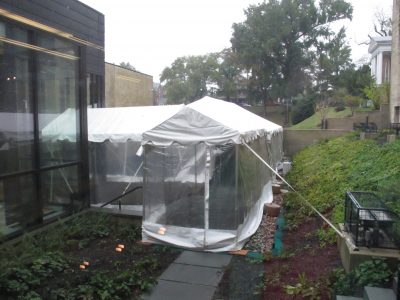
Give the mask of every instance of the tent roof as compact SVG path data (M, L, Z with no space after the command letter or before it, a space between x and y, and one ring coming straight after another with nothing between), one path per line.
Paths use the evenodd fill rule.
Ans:
M274 134L282 131L282 127L250 112L235 104L209 97L205 97L184 107L177 113L152 129L143 133L143 144L164 145L169 145L173 143L184 144L182 145L203 142L209 145L232 143L238 144L252 140L260 136L267 136L269 139Z
M270 138L274 134L282 131L282 127L254 114L235 104L209 97L205 97L188 105L147 106L137 107L95 108L88 108L88 141L93 142L103 142L107 140L114 142L123 142L130 140L157 145L169 145L173 143L186 144L192 144L203 142L209 145L232 143L240 144L264 135ZM68 109L41 130L44 139L76 141L76 119L77 115L75 109Z
M124 142L127 140L141 141L143 132L147 131L171 117L179 111L184 105L167 105L165 106L153 106L131 107L100 108L94 109L88 109L88 139L92 142L102 142L106 140L110 140L114 142Z
M88 108L88 140L91 142L103 142L107 140L114 142L124 142L128 140L142 141L142 133L161 123L175 114L184 106L182 105L168 105L166 106L153 106L131 107L97 108ZM67 109L42 130L42 137L54 140L68 140L72 142L76 140L76 111L73 109Z

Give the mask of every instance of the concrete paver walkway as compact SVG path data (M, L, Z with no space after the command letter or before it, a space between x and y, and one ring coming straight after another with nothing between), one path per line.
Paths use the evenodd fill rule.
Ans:
M230 262L232 256L222 254L188 251L184 251L164 272L160 277L157 284L153 289L150 294L143 298L147 300L167 300L171 299L176 300L182 299L183 300L211 300L216 289L223 275L224 269Z

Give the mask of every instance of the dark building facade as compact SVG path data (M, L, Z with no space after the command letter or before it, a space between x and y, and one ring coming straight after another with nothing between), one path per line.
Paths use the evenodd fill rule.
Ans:
M0 235L8 236L22 232L88 207L89 180L88 169L87 115L86 111L88 106L102 106L104 97L104 15L76 0L0 0ZM73 116L74 122L58 122L59 126L53 126L50 133L47 129L55 120L59 120L67 113Z

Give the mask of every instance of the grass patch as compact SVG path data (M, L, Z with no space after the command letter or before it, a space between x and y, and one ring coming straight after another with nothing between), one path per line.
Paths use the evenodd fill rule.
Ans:
M315 113L315 114L299 123L290 127L290 129L296 129L300 130L309 129L320 129L321 123L320 117L318 113ZM334 107L330 107L328 113L327 118L342 118L351 117L351 111L349 107L346 107L346 109L342 111L336 112ZM355 112L365 112L373 110L370 108L359 108L355 110L357 111Z

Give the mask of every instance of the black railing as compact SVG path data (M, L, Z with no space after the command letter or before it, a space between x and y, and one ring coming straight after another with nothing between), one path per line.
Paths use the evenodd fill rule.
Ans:
M367 192L353 192L347 191L345 199L345 225L347 229L351 234L355 244L357 246L380 248L398 249L400 244L400 219L395 213L386 207L386 206L375 194Z
M118 196L107 202L102 205L101 204L101 209L102 208L118 200L119 209L121 212L121 199L125 196L129 194L134 192L135 191L143 188L143 186L138 186L130 190L129 190Z
M390 125L390 129L394 130L396 131L396 135L399 135L400 131L400 123L391 123Z
M359 130L363 132L377 132L377 128L378 129L376 124L372 122L366 123L360 122L362 123L354 123L353 125L353 129L355 130Z

